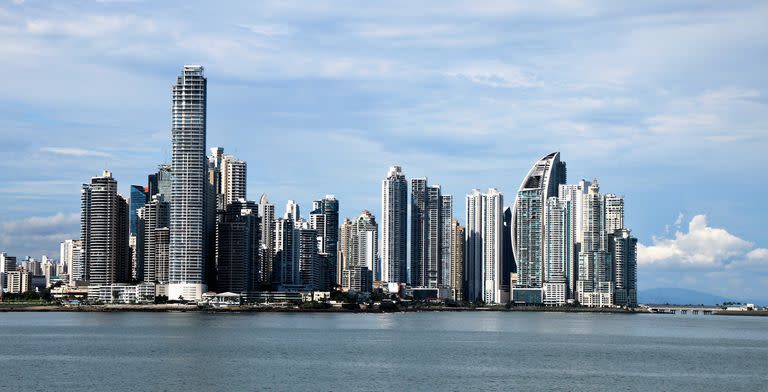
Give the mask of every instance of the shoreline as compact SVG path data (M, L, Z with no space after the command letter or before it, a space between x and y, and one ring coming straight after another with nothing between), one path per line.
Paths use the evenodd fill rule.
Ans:
M147 313L180 312L225 313L368 313L372 314L391 313L448 312L541 312L576 313L633 314L670 314L652 312L642 309L593 308L583 307L541 307L537 306L499 307L442 307L436 306L402 307L385 309L375 308L344 308L340 307L322 308L276 307L245 305L229 307L203 307L195 305L181 304L113 304L68 306L62 305L28 304L18 304L0 303L0 313L13 312L124 312L128 313L135 312ZM768 311L730 311L720 310L711 315L746 316L768 316Z

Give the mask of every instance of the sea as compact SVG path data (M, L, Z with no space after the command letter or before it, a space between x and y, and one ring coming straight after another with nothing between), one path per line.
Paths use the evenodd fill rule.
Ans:
M534 312L424 312L376 314L329 313L217 313L195 312L162 313L0 312L0 391L461 391L768 391L768 317Z

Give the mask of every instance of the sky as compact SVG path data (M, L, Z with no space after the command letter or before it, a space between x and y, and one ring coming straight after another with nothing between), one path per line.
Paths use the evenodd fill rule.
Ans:
M146 184L146 175L170 159L171 87L184 64L202 64L208 79L208 143L248 161L248 198L256 200L265 192L281 213L288 199L296 199L306 212L312 200L332 193L340 200L342 216L355 217L365 208L380 216L380 187L390 165L400 164L408 178L425 176L455 198L455 215L464 221L464 197L472 188L497 188L510 206L521 181L536 160L556 150L568 164L568 182L597 178L602 191L625 195L626 224L639 239L639 288L682 287L733 297L768 300L768 232L765 228L768 151L768 3L756 1L725 2L503 1L361 2L351 1L176 2L124 1L67 2L0 0L0 189L0 250L19 256L58 255L58 242L79 236L79 186L106 168L112 171L124 195L130 184Z

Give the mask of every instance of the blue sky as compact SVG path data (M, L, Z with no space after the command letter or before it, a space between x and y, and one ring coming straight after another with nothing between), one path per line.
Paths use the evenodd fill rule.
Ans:
M106 167L113 171L124 194L131 183L142 183L157 164L170 160L170 87L183 64L204 64L209 83L208 145L219 145L249 163L249 198L256 199L265 191L281 211L287 199L297 199L305 211L312 200L330 193L340 198L343 215L354 216L364 208L380 214L380 182L391 164L401 164L408 177L426 176L456 198L455 214L463 219L463 196L473 188L498 187L508 205L532 162L551 151L561 151L571 180L598 178L604 191L626 195L628 225L640 240L640 288L683 287L746 298L768 299L768 230L764 229L768 138L768 72L768 5L763 2L611 2L574 1L514 2L378 2L361 8L359 2L229 2L225 3L113 1L81 2L0 1L0 182L0 249L18 256L56 254L59 240L78 236L79 186Z

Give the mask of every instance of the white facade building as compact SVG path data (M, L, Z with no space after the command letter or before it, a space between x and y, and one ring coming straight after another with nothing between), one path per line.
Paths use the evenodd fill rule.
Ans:
M503 254L502 240L503 232L503 196L495 189L491 187L486 194L476 189L466 196L466 247L465 278L467 282L467 298L471 301L483 301L487 303L506 303L509 299L509 293L501 291L501 278Z

